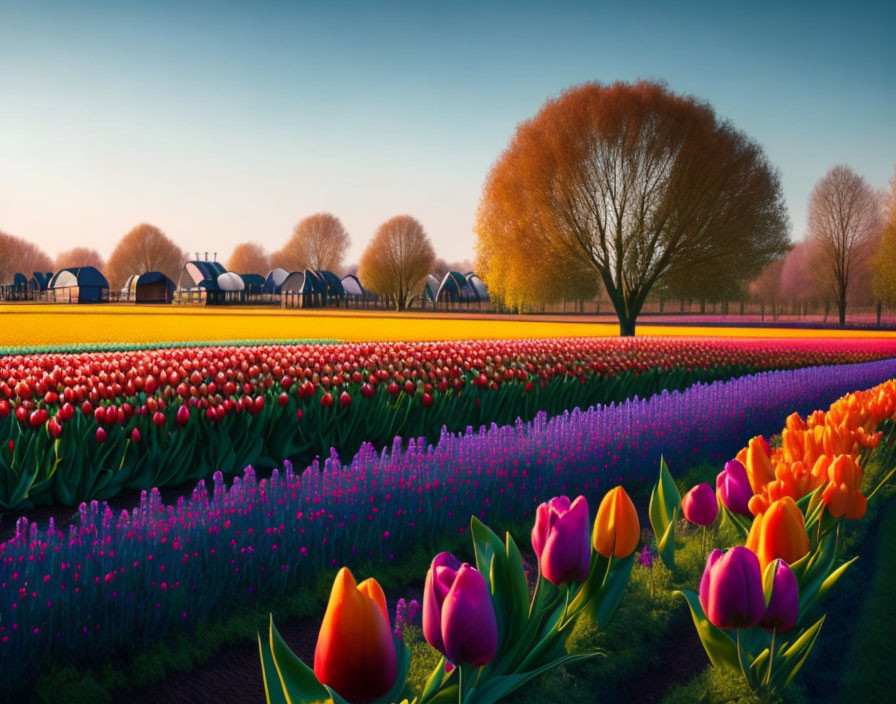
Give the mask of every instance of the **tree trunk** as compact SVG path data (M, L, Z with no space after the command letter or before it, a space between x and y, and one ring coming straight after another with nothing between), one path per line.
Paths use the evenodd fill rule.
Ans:
M660 298L659 303L659 313L663 315L664 309L664 304L665 302L663 298Z
M881 326L882 308L882 303L879 299L877 302L876 311L877 327L879 330Z
M838 301L838 310L839 324L840 328L845 327L846 304L846 300L845 295L842 295Z
M745 304L742 298L739 303L739 312L742 317L744 314Z
M682 315L685 311L685 302L683 298L682 298L680 302L680 312Z
M636 318L635 316L627 317L622 316L619 318L620 336L635 336Z

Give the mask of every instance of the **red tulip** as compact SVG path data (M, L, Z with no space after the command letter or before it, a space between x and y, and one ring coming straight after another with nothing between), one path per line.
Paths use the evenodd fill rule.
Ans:
M340 396L339 400L342 407L346 407L350 405L352 401L351 395L347 391L343 391Z
M320 401L320 405L325 408L332 406L333 402L333 398L331 393L328 391L323 394Z
M98 444L102 444L107 438L107 434L104 428L101 427L96 430L96 440Z
M131 439L133 443L138 444L141 439L141 435L139 429L135 427L131 433Z
M160 427L164 425L166 420L165 416L161 411L156 411L152 417L152 421L155 426Z
M178 409L176 416L176 421L179 426L185 426L189 420L190 416L189 408L185 405L181 405Z

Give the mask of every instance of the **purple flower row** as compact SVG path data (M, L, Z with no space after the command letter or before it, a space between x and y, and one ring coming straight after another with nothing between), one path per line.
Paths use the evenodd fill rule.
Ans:
M416 439L378 453L366 445L349 465L334 457L296 473L290 466L258 482L251 467L228 488L217 474L211 495L201 481L190 498L165 506L156 491L145 494L138 509L116 515L106 504L81 505L79 518L65 532L20 520L15 537L0 545L0 689L10 694L35 677L47 657L61 663L96 662L129 652L237 608L284 596L312 583L320 569L396 558L413 545L466 529L471 513L490 520L530 519L538 502L559 494L583 494L592 502L617 483L634 489L654 477L661 453L675 472L704 460L724 463L753 435L775 432L791 412L807 413L827 406L844 393L870 387L896 375L896 360L765 373L563 415L457 435L444 434L435 446Z

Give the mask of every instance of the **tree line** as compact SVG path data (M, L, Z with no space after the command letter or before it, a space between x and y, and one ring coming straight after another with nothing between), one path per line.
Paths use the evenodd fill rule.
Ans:
M269 254L259 242L247 242L237 245L225 265L228 271L265 274L271 269L280 267L288 271L320 270L356 274L365 288L386 298L399 310L407 308L415 296L419 296L427 275L432 274L440 278L451 269L470 269L470 261L449 262L437 257L431 242L421 223L410 215L398 215L381 224L365 249L358 264L345 266L344 260L351 241L348 233L339 218L330 213L318 213L305 218L296 225L291 236L280 250ZM131 275L158 270L177 282L189 254L156 226L143 222L122 237L106 262L96 250L79 247L60 253L54 260L32 243L0 231L0 282L11 281L15 272L54 271L72 267L92 266L103 272L113 289L121 288Z

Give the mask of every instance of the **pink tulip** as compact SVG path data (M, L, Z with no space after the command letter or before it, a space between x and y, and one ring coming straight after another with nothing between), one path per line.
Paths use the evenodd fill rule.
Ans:
M563 584L575 581L584 582L588 575L591 555L589 515L587 501L584 496L579 496L572 503L567 496L555 497L539 506L536 513L536 520L531 532L531 538L533 549L537 556L542 575L553 584Z

